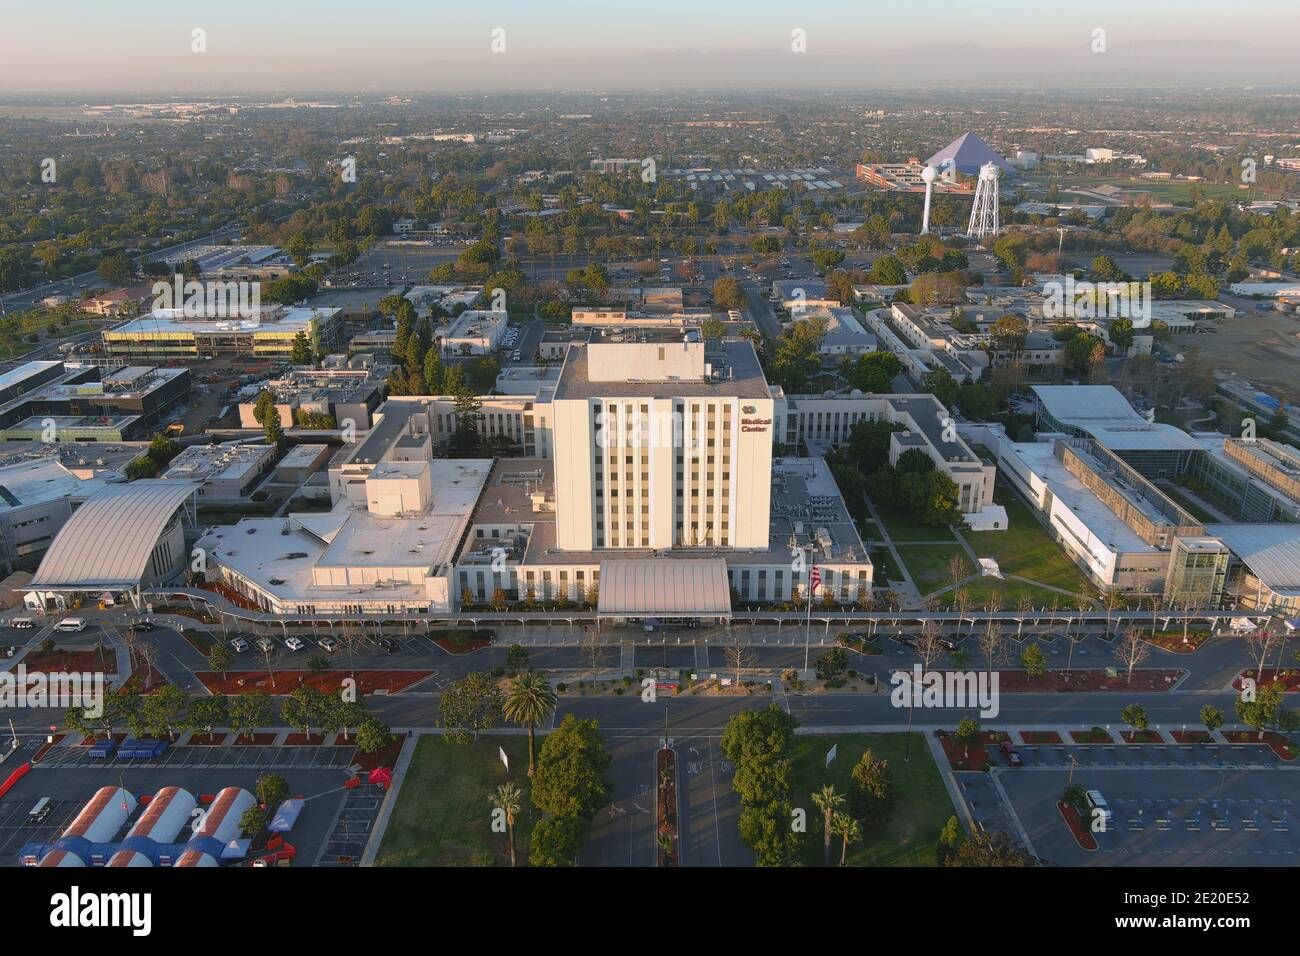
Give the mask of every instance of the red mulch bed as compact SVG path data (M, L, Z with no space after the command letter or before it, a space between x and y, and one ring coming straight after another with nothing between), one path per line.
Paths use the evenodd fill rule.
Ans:
M1060 735L1054 731L1022 731L1021 736L1025 744L1057 744L1061 743Z
M109 674L117 674L116 655L112 648L107 648L102 656L95 650L56 650L48 653L37 650L25 656L22 662L28 672L37 671L44 673L52 673L56 672L71 673L99 672Z
M1074 743L1083 744L1108 744L1114 742L1113 738L1103 730L1097 733L1091 730L1084 730L1082 731L1071 731L1070 736Z
M1140 636L1149 643L1169 652L1188 654L1193 653L1211 637L1210 633L1204 629L1199 631L1193 630L1189 631L1186 644L1181 629L1162 632L1139 631Z
M89 735L84 737L78 746L84 746L89 747L96 743L103 738L98 735ZM127 737L127 733L115 733L111 735L115 741L120 744Z
M937 734L952 769L963 771L984 771L988 766L990 761L984 738L987 734L981 734L979 739L971 742L968 747L946 732L938 730Z
M284 745L303 745L320 746L327 743L323 734L315 734L289 733L284 741Z
M1079 847L1087 851L1094 851L1098 849L1098 844L1090 829L1080 817L1077 808L1058 800L1057 808Z
M1151 730L1144 731L1124 731L1120 734L1124 742L1132 744L1161 744L1165 742L1158 731Z
M211 735L200 733L193 733L187 741L187 745L200 746L216 746L223 745L228 735L225 733L218 733Z
M1173 683L1185 672L1177 669L1136 669L1130 684L1122 668L1115 678L1108 677L1104 669L1075 669L1068 672L1053 669L1038 677L1031 677L1023 670L999 670L999 691L1005 693L1032 692L1067 692L1071 693L1097 691L1162 692L1172 689Z
M124 690L140 694L149 694L169 684L164 675L159 671L149 666L144 670L135 669L122 686ZM132 665L138 668L139 663Z
M394 740L386 747L373 753L367 754L358 752L355 756L355 762L363 772L383 767L394 768L401 750L409 734L400 733L394 735Z
M287 695L300 686L311 686L328 694L339 691L341 681L346 677L355 676L358 687L365 695L381 690L396 694L432 676L433 671L399 670L341 670L319 673L303 670L274 671L274 687L267 671L229 671L223 679L221 672L201 671L195 673L208 690L214 693L235 694L261 692L276 695Z
M1287 760L1295 760L1298 752L1296 746L1284 735L1270 731L1265 731L1262 738L1257 731L1226 731L1224 735L1231 743L1263 745L1269 746L1280 758Z
M492 646L492 640L488 638L471 639L457 642L450 641L444 638L432 637L433 642L442 649L453 655L459 655Z
M1249 678L1255 679L1258 686L1266 686L1277 683L1281 683L1284 692L1300 692L1300 669L1292 668L1265 668L1261 677L1256 677L1256 669L1252 668L1243 671L1234 681L1233 685L1235 689L1240 690L1242 678Z
M675 752L664 747L657 752L656 759L658 776L657 781L657 799L658 833L668 838L671 844L666 848L656 845L657 865L661 867L674 867L678 865L677 801L677 782Z
M1195 730L1187 731L1177 730L1170 733L1178 743L1189 744L1197 744L1210 743L1213 739L1212 735L1207 731L1201 730Z
M269 732L260 732L251 735L245 734L239 735L234 741L234 745L239 746L269 746L275 741L277 734Z

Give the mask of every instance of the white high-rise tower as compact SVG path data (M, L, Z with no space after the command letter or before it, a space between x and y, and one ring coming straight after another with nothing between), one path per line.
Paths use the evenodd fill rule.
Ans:
M979 175L967 232L969 236L980 239L996 234L999 229L999 169L995 163L990 162L981 167Z
M927 165L922 169L921 177L925 185L925 194L922 225L920 235L928 234L933 183L939 173L933 166Z

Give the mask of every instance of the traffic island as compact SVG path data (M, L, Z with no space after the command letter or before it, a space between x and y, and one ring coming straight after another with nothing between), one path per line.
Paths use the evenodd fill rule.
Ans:
M678 807L676 787L676 752L667 745L658 750L656 755L657 785L657 842L656 865L660 867L675 867L679 865L679 844Z
M1098 843L1080 815L1078 808L1063 801L1057 800L1057 809L1079 847L1086 851L1092 852L1098 850Z

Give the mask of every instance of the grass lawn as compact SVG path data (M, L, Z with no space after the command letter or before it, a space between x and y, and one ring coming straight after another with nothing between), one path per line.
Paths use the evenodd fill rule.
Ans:
M902 581L902 575L895 565L889 551L885 548L876 548L871 551L870 557L874 570L873 576L877 586L882 586L889 581Z
M1220 521L1219 517L1212 514L1185 494L1182 489L1172 482L1163 482L1158 485L1160 490L1171 498L1201 522L1216 523Z
M889 535L895 542L920 541L956 541L948 527L932 527L919 524L909 514L877 508L878 513Z
M1009 527L1004 531L964 532L964 536L978 556L994 558L1004 574L1013 574L1074 592L1091 594L1092 590L1084 575L1069 559L1061 547L1042 526L1023 502L1008 489L1000 485L996 500L1007 509Z
M921 733L911 734L910 763L903 760L907 733L888 734L812 735L795 737L791 751L794 805L808 809L808 825L803 858L805 865L822 866L823 858L822 818L811 798L812 792L831 782L839 793L849 793L851 784L850 773L866 749L871 749L876 758L888 761L896 794L890 819L879 829L863 829L863 840L849 846L847 863L853 866L936 866L935 849L941 829L955 810ZM836 758L829 768L824 767L826 754L833 745L839 746ZM832 838L832 864L839 861L840 841Z
M539 815L528 796L526 736L483 737L467 745L453 743L441 735L427 735L420 738L375 862L380 866L509 866L507 836L491 832L491 805L487 798L500 784L512 779L523 791L522 810L516 821L515 832L518 865L525 865L532 826ZM512 769L508 774L500 760L497 747L505 748Z
M991 577L981 577L962 586L971 594L973 607L980 608L986 604L990 596L995 594L999 596L1001 610L1015 610L1022 596L1027 596L1035 608L1051 608L1053 601L1057 601L1060 610L1074 608L1073 599L1057 592L1016 581L1009 581Z
M966 574L974 573L975 569L965 551L954 541L952 545L901 545L898 550L901 557L921 593L925 594L951 584L951 578L948 565L953 556L960 556L966 564Z

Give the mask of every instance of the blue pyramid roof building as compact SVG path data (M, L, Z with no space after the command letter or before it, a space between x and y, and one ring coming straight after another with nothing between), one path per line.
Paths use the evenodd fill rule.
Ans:
M995 163L1002 171L1009 168L1004 158L995 152L975 133L967 132L926 160L927 165L942 167L949 158L957 170L966 175L977 175L981 167L990 162Z

